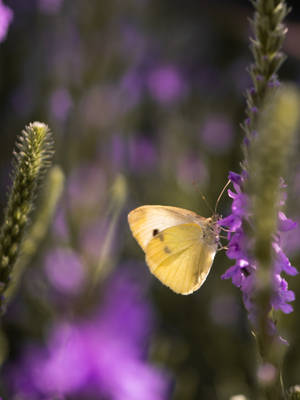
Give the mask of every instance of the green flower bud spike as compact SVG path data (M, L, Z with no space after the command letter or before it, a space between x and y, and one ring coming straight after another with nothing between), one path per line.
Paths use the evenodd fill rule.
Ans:
M40 185L47 171L51 164L51 160L54 153L54 149L52 135L47 125L39 122L35 122L28 125L18 138L16 144L14 155L12 178L12 186L9 193L7 206L4 213L4 220L0 230L0 310L2 314L5 312L5 303L4 293L7 288L11 278L11 274L18 257L31 212L34 207L37 193Z

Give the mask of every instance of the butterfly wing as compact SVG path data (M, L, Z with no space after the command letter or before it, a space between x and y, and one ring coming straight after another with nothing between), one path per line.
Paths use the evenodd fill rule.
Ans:
M151 239L146 248L146 261L152 273L164 284L177 293L184 294L189 294L201 287L209 272L217 249L217 245L208 245L203 237L203 229L198 224L190 223L170 227L164 230Z
M202 217L191 211L176 207L155 205L153 206L146 205L137 208L130 212L128 216L129 225L133 235L144 251L146 251L146 247L153 237L163 230L170 227L193 222L198 221L198 223L205 223L205 218Z

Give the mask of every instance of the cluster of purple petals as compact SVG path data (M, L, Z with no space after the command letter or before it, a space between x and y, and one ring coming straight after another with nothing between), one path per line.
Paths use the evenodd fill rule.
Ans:
M253 293L255 285L255 271L257 267L254 259L250 257L250 250L253 244L245 234L243 227L243 221L247 221L250 216L248 204L249 200L247 196L242 190L242 186L247 174L243 172L240 175L230 171L229 178L233 185L234 191L228 190L229 197L232 198L231 214L219 221L220 225L228 229L228 238L229 240L227 254L228 258L235 260L235 264L231 267L223 274L222 279L231 279L233 284L241 289L245 306L249 313L250 318L254 317L254 312ZM273 272L273 295L270 307L288 313L292 312L293 308L289 303L295 299L294 291L288 290L287 282L281 275L282 271L288 275L296 275L298 272L291 264L288 258L283 251L281 245L281 240L284 233L296 228L297 223L286 217L283 212L278 212L278 231L273 240L274 257ZM279 204L283 205L284 200Z
M21 361L10 370L8 381L11 381L14 394L23 400L43 400L71 398L92 400L102 398L117 400L160 400L167 399L170 389L170 381L166 373L151 365L146 360L149 338L153 320L150 306L145 300L142 287L127 274L120 273L112 281L105 293L101 307L88 318L83 318L79 320L57 323L52 329L43 348L36 345L28 347Z
M0 42L4 41L6 37L9 26L13 18L13 13L11 9L3 4L2 0L0 0Z

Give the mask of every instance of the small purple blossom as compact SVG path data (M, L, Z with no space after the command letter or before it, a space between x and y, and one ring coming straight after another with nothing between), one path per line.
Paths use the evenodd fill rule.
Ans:
M293 307L289 304L288 303L295 300L295 295L293 291L289 290L288 289L288 285L286 280L279 275L281 274L275 274L273 278L274 295L273 296L272 301L272 305L275 310L280 310L284 312L285 313L289 313L293 311Z
M286 232L292 230L296 228L298 224L294 221L286 217L284 213L280 211L278 216L279 218L279 225L278 227L279 231L284 232Z
M3 4L2 0L0 0L0 43L4 41L6 37L9 26L11 24L13 17L13 11L8 7Z
M250 217L248 196L242 192L242 186L246 177L245 173L239 174L230 171L229 178L233 185L235 191L228 190L228 195L232 199L231 214L219 221L219 225L229 228L228 237L229 241L227 253L228 258L235 260L235 264L231 267L222 275L222 279L231 279L233 284L241 289L245 306L248 311L251 319L254 317L254 305L252 300L255 284L255 278L256 262L250 255L250 251L252 244L243 229L243 221L247 221ZM295 299L294 293L288 289L288 285L285 279L281 275L282 271L288 275L295 275L299 272L291 264L288 258L283 251L281 245L281 234L296 228L297 223L286 217L284 213L280 211L278 214L278 233L273 240L274 259L273 268L273 296L271 302L271 306L276 310L280 310L286 313L290 313L294 309L289 303ZM284 205L284 200L281 200L280 205ZM281 184L282 191L285 186Z

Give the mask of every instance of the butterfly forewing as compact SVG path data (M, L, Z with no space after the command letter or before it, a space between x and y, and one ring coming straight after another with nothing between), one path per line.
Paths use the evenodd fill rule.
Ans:
M169 287L177 293L184 294L190 294L199 288L205 280L208 274L212 264L216 250L216 246L207 246L203 240L203 230L198 224L192 223L190 224L182 224L168 228L155 236L149 243L146 249L146 261L151 271L161 282Z
M129 213L128 218L129 224L134 237L145 252L148 244L153 237L163 230L170 227L182 224L190 223L196 220L205 224L205 218L199 216L195 213L191 211L175 207L158 205L156 206L142 206L135 209Z

